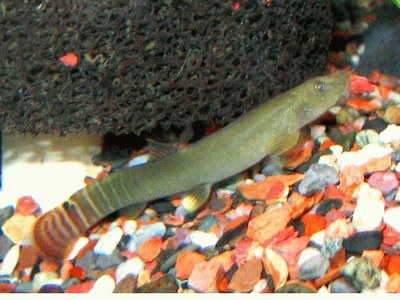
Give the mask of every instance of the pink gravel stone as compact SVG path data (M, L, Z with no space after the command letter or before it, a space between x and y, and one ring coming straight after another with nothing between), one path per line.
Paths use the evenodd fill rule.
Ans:
M209 261L205 262L200 262L196 264L190 276L188 281L189 287L198 292L211 293L219 292L218 286L225 274L223 267L221 263L217 261Z
M396 189L399 185L399 181L396 175L396 173L392 172L387 172L379 171L381 172L376 172L372 174L368 180L368 184L372 187L378 189L382 192L382 194L386 196Z

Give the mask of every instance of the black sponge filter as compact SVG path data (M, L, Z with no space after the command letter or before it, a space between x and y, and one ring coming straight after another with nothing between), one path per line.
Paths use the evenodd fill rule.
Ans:
M183 128L197 121L212 120L223 126L263 101L302 82L309 77L324 73L327 61L332 21L330 0L294 1L280 0L243 0L231 1L209 0L194 1L188 0L95 0L21 1L1 1L0 15L0 129L5 133L60 133L77 132L87 128L91 132L120 134L129 132L145 135L155 131L167 132L174 128ZM70 51L77 54L81 61L75 66L65 66L59 59Z

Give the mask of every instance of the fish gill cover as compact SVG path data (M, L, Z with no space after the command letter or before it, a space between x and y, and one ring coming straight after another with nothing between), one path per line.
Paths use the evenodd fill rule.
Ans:
M159 130L166 132L176 129L180 130L196 121L212 119L219 124L224 125L268 98L292 87L309 77L322 74L326 67L332 22L330 0L296 1L152 1L148 0L80 1L3 1L0 10L0 81L0 127L4 133L59 133L78 132L84 129L101 134L108 132L145 134Z

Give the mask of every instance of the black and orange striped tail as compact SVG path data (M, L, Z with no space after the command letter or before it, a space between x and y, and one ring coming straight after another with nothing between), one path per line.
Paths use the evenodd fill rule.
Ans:
M75 242L80 236L84 235L87 229L80 221L72 218L73 216L68 214L64 207L60 206L42 215L36 222L33 229L33 236L34 244L39 252L46 258L53 261L61 262L66 258Z

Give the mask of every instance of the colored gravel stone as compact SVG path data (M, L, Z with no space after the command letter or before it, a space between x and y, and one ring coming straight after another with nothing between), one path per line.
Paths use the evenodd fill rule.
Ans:
M13 206L7 206L5 207L0 209L0 227L2 227L7 220L14 214L14 210Z
M304 230L304 235L311 237L314 233L322 230L325 229L326 221L324 217L320 215L316 214L306 213L308 214L303 215L301 219L305 227Z
M7 236L3 235L0 234L0 261L4 259L5 256L9 250L13 245L14 244Z
M326 199L321 202L320 203L317 208L316 211L316 213L320 215L325 216L330 210L335 208L338 209L342 206L343 203L342 199L338 198L329 198L331 199Z
M117 267L115 276L117 284L125 277L128 275L132 275L137 276L140 272L145 266L144 262L138 257L137 257L130 259L122 263Z
M176 275L180 280L188 279L194 268L197 263L202 262L206 260L206 256L197 252L189 251L187 251L180 254L177 259L175 268L177 272Z
M365 231L363 232L359 232L343 240L343 246L348 252L358 254L362 254L363 251L369 249L378 249L383 239L383 233L379 231Z
M372 173L367 182L373 188L375 188L381 191L384 196L388 195L392 192L399 187L399 181L395 173L393 172L379 172Z
M109 231L99 239L97 243L94 248L94 253L97 254L105 255L109 255L112 253L119 242L123 234L123 230L119 227L115 227Z
M317 291L315 289L308 285L301 282L293 281L289 281L291 282L288 282L282 287L276 290L276 293L316 293Z
M382 274L380 270L374 266L370 260L365 258L358 258L354 257L347 262L341 269L341 272L348 283L349 282L357 291L361 291L365 289L373 289L379 286L381 279Z
M26 245L30 244L32 229L37 217L32 216L14 215L6 221L2 227L2 232L16 244L21 245Z
M194 290L198 292L211 293L220 291L218 287L225 274L224 270L220 262L216 261L215 262L211 261L207 261L205 262L201 262L196 264L188 280L188 286Z
M109 268L114 266L118 266L120 264L124 261L124 258L121 253L118 249L116 249L109 255L97 255L95 259L95 264L96 268L103 270L105 270Z
M161 222L158 222L147 225L144 225L139 228L132 236L127 248L132 252L136 252L144 241L154 237L163 237L166 232L166 228L164 224Z
M395 206L397 207L393 207L389 208L386 210L383 218L384 222L398 232L400 232L400 206Z
M281 207L278 207L267 211L262 214L257 216L251 220L248 225L247 234L249 237L257 241L261 244L265 241L271 237L277 232L285 228L290 219L291 209L289 205L285 204Z
M338 173L336 169L332 167L325 164L312 164L305 174L305 178L300 182L299 189L300 193L306 196L310 196L319 191L323 189L329 184L336 184L339 180Z
M370 187L367 183L362 183L359 187L354 193L354 197L357 199L357 204L353 214L352 222L354 226L357 231L368 231L376 229L381 223L384 215L385 205L384 199L382 196L381 191Z
M141 259L145 262L149 262L155 259L161 251L162 244L163 242L161 237L154 237L142 243L142 244L139 249L138 253Z
M343 278L340 278L334 281L329 285L329 289L331 293L358 293L358 291L348 282Z
M329 259L321 255L318 255L308 260L301 265L301 267L299 275L299 279L305 281L309 280L313 280L321 277L325 274L328 269L330 265Z
M133 275L127 275L116 285L113 291L113 293L133 293L136 288L137 282L137 280L135 276Z
M175 279L172 275L168 274L165 275L146 284L140 287L135 290L136 293L176 293L178 290L178 285Z
M0 276L10 276L14 270L18 262L20 254L20 246L18 245L13 245L8 251L4 258L0 267Z
M252 290L257 282L260 280L261 276L262 267L262 263L260 259L255 258L247 261L243 264L239 266L239 267L233 275L229 284L229 289L236 292L248 292Z
M15 212L16 214L20 214L26 216L32 215L36 214L40 212L40 208L38 203L30 196L23 196L25 197L20 197L17 201Z

